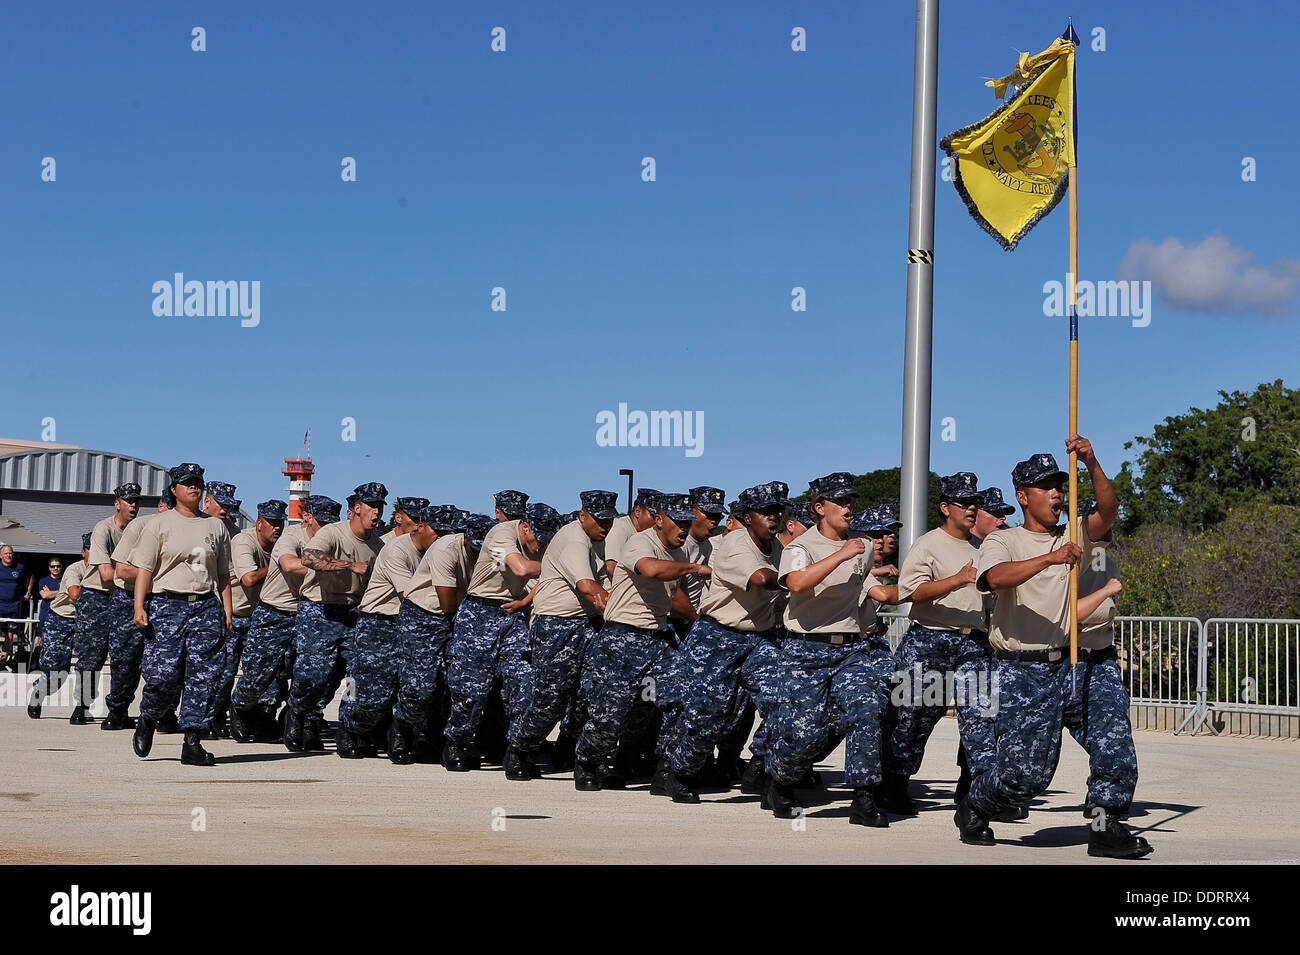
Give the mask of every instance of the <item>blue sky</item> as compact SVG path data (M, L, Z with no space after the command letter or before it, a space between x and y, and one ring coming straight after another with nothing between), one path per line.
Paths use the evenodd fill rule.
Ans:
M899 463L914 12L911 3L531 3L469 4L58 4L10 9L0 41L0 211L0 318L9 359L0 435L36 441L52 416L59 441L171 463L192 459L250 503L285 494L280 468L311 426L318 491L340 498L363 480L481 511L504 486L570 510L585 487L624 488L618 468L635 467L638 483L672 491L707 482L728 490L779 478L799 492L820 473L894 467ZM945 2L940 22L939 136L981 118L997 105L982 80L1010 71L1017 51L1045 48L1072 17L1083 42L1078 61L1081 277L1110 280L1135 241L1198 243L1216 233L1284 278L1275 309L1237 314L1178 288L1180 262L1159 266L1178 307L1158 287L1149 327L1110 317L1081 321L1081 427L1112 474L1126 455L1121 445L1168 416L1280 377L1294 388L1300 341L1285 261L1296 257L1294 160L1300 137L1287 112L1296 8L1257 2L1225 18L1221 4L1186 3L1165 17L1134 3L1044 4L989 18L985 4ZM974 225L948 181L937 183L932 469L966 469L1007 490L1011 465L1035 450L1062 450L1067 414L1066 320L1044 318L1042 283L1065 276L1068 220L1064 203L1009 255ZM261 281L260 325L244 329L237 318L155 317L151 285L179 271L188 279ZM703 411L704 450L597 447L596 414L622 402L631 409ZM792 287L807 289L807 312L790 311ZM343 156L357 159L357 182L340 181ZM657 182L641 181L641 157L655 157ZM494 26L506 28L506 53L489 50ZM1242 157L1255 157L1258 181L1242 182ZM807 52L790 50L793 27L807 30ZM207 52L191 51L192 27L205 28ZM1089 50L1094 26L1106 29L1106 52ZM957 441L938 440L946 416L956 418ZM40 181L44 156L56 159L57 181ZM495 286L506 288L507 311L489 308ZM342 441L343 418L355 419L356 441Z

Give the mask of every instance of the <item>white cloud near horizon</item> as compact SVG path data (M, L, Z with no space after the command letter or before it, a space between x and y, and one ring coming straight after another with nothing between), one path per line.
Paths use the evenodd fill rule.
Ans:
M1117 277L1121 280L1150 280L1170 306L1192 312L1226 312L1238 315L1260 315L1275 318L1293 315L1300 295L1300 259L1281 257L1269 265L1253 265L1255 254L1221 233L1215 233L1196 243L1187 244L1172 236L1157 244L1146 238L1133 242L1118 266Z

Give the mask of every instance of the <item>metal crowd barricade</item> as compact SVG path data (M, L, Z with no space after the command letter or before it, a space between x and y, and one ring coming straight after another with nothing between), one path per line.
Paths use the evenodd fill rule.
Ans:
M1208 707L1214 711L1282 717L1300 717L1300 620L1259 618L1213 618L1205 622L1206 653L1205 670Z

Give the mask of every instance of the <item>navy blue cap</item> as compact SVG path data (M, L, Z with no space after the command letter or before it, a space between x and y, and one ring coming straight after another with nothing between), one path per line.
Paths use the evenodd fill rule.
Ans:
M257 504L257 513L259 518L272 521L282 521L286 519L288 506L285 501L277 499L273 499Z
M878 527L878 509L874 507L869 507L851 517L847 534L848 538L864 538L875 532L879 532L884 529Z
M810 508L809 502L805 502L790 503L788 511L788 518L794 520L807 527L811 527L815 525L815 521Z
M457 532L463 525L460 509L453 505L445 504L443 505L430 505L423 509L424 516L423 521L431 528L441 534Z
M227 482L211 481L206 484L205 492L225 508L237 508L241 502L234 497L236 486Z
M196 479L201 485L204 480L204 470L200 465L192 463L183 463L169 469L169 486Z
M726 496L725 491L719 488L708 486L700 486L690 489L689 493L693 506L708 515L717 514L722 515L726 510Z
M91 545L91 541L92 533L84 533L81 538L83 550L88 550Z
M471 547L476 550L481 549L486 534L498 523L494 518L487 515L471 513L467 516L465 533Z
M575 510L563 516L564 518L564 523L571 523L579 520L580 511Z
M134 482L127 482L120 485L114 489L113 494L115 499L120 499L128 502L138 500L141 495L141 489L139 484Z
M729 503L727 514L732 519L743 522L743 517L746 510L738 499Z
M604 490L590 490L579 493L582 506L592 517L599 520L616 518L618 514L616 505L617 496L615 492Z
M517 490L503 490L494 495L496 507L510 519L519 519L525 517L529 495Z
M975 499L980 497L977 478L974 473L962 471L952 475L939 478L940 498L948 500Z
M660 500L663 496L662 492L651 488L642 487L637 492L633 506L640 506L653 513L659 510Z
M1078 513L1080 517L1085 517L1099 508L1095 498L1087 498L1080 501L1078 507Z
M562 525L562 517L553 507L541 502L527 504L525 519L540 543L547 544L551 540Z
M324 495L310 495L304 503L304 510L311 515L322 525L339 521L342 506L338 502Z
M1048 480L1061 481L1068 479L1068 474L1059 468L1053 455L1049 453L1038 453L1019 463L1015 466L1012 473L1013 487L1017 489Z
M788 485L779 481L773 481L747 488L741 492L737 503L745 510L760 510L764 508L784 506L788 504Z
M694 505L690 494L663 494L660 499L658 512L663 514L679 524L687 524L695 520Z
M896 514L898 503L883 503L874 509L877 523L884 531L896 531L904 526L897 518Z
M387 489L382 483L374 482L368 482L355 487L354 492L355 500L374 505L386 505Z
M405 513L413 519L418 520L417 512L421 511L429 506L430 500L420 497L398 497L395 506L395 511L400 511Z
M351 510L360 499L358 495L354 493L351 493L345 498L345 502L348 509Z
M846 496L856 496L856 492L853 486L853 476L848 472L834 472L828 475L813 480L810 484L811 496L833 499Z
M1007 516L1015 513L1015 507L1004 501L1001 489L997 487L990 487L980 491L981 501L980 508L997 516Z

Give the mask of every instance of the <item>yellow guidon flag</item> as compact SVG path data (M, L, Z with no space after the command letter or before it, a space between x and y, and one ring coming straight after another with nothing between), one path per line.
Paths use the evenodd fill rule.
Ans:
M1068 186L1067 170L1076 164L1074 133L1074 44L1060 37L1046 50L1034 56L1021 54L1016 70L1008 76L986 82L1000 99L1011 84L1019 88L1013 97L982 121L945 136L940 145L954 159L956 188L976 221L1008 251L1013 250L1024 235L1062 199Z

